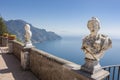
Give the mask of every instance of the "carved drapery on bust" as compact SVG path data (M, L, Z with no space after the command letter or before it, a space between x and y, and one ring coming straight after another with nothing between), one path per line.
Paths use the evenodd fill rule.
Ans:
M87 26L90 31L90 34L83 39L82 48L83 52L84 50L85 56L86 58L91 60L95 60L99 61L99 60L104 54L104 52L112 46L112 42L108 36L107 35L99 34L98 33L98 32L100 28L100 23L98 19L94 17L92 17L92 19L88 21L88 22Z

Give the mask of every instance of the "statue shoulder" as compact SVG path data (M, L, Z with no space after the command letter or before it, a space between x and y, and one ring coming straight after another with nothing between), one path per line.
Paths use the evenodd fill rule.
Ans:
M89 35L87 35L87 36L82 39L85 40L89 39Z
M106 35L100 34L101 40L105 41L104 42L103 46L104 45L103 47L108 47L106 48L111 47L112 47L112 40Z
M108 39L108 36L103 34L99 34L98 37L102 39Z

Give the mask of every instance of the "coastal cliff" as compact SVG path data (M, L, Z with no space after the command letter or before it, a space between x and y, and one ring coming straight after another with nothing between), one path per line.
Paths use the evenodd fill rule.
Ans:
M40 29L35 27L31 24L25 21L21 20L7 20L9 21L5 21L5 23L9 32L16 35L23 43L24 41L24 35L25 31L24 28L25 24L29 24L31 26L32 36L33 34L32 38L32 42L36 43L37 42L41 42L45 41L56 40L61 39L61 37L55 33L51 31L47 31L44 29Z

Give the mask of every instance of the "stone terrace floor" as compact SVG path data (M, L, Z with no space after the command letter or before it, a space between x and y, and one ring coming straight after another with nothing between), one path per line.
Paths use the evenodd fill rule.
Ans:
M21 67L20 62L14 55L6 53L5 51L5 47L0 47L0 80L38 80L34 75L32 72L28 71L24 71ZM2 53L1 51L2 49Z

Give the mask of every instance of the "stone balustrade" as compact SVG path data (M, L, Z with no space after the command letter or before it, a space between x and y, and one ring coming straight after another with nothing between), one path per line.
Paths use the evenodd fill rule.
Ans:
M39 50L35 48L32 48L30 51L30 68L35 75L36 75L42 80L87 80L87 78L83 77L85 76L80 75L73 70L75 69L80 69L80 65L78 65L74 63L68 61L57 57L43 51Z
M13 51L12 49L13 52L12 53L16 56L17 56L18 59L21 59L21 52L23 48L23 44L15 40L10 42L12 42Z
M0 46L2 46L2 37L0 37Z
M5 47L8 46L8 38L4 37L1 37L0 40L1 38L0 43L1 41L1 46Z
M53 55L43 51L35 48L36 47L34 47L27 50L27 51L29 54L28 58L29 56L28 63L26 64L30 65L27 67L29 67L28 69L32 71L40 80L95 80L95 79L90 77L80 72L81 66L72 62L65 60L61 58L57 57ZM12 50L11 52L21 61L22 61L21 58L22 60L21 56L21 52L23 54L25 50L24 49L23 44L15 40L11 41L8 41L8 45L10 42L12 45ZM96 79L96 80L100 80L98 79ZM11 49L10 47L9 49Z
M59 58L48 53L41 50L39 50L35 48L30 48L32 49L29 49L30 56L29 60L30 58L30 66L29 68L39 79L44 80L89 80L88 78L84 77L85 76L79 74L76 72L75 71L75 70L80 69L80 65L78 65L69 61L65 60L61 58ZM21 60L20 55L21 54L23 47L24 46L16 41L13 41L13 54L17 56L19 60L20 58Z

